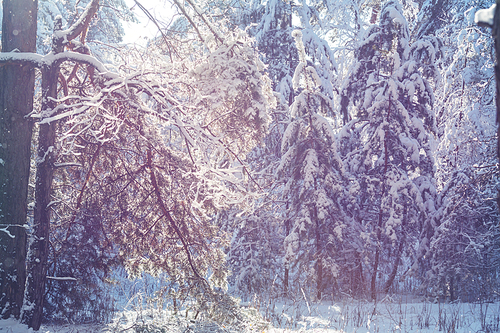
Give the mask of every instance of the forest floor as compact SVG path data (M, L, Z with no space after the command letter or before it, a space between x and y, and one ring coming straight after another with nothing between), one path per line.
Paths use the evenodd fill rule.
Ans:
M396 301L387 299L377 303L363 301L323 302L318 304L277 302L264 307L259 307L262 317L248 304L244 304L242 308L250 314L248 322L238 326L223 325L212 322L188 320L183 316L174 316L154 310L134 311L130 310L119 312L114 321L107 325L76 325L72 324L56 325L43 325L39 332L46 333L124 332L157 333L231 333L235 332L284 333L293 333L308 332L312 333L363 332L473 332L479 333L500 332L500 302L492 303L444 303ZM0 320L0 332L23 333L34 332L12 320Z

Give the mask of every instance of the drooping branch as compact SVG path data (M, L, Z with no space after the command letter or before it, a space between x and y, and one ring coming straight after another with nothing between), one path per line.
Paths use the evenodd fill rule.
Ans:
M171 225L175 232L179 238L186 253L189 264L192 270L194 275L200 280L204 280L200 275L193 262L192 258L191 253L185 239L175 221L171 215L169 210L167 209L160 192L152 162L152 156L151 149L147 149L147 165L150 171L150 179L154 189L158 204L163 214L167 219Z
M87 174L83 183L80 189L80 192L77 198L77 200L75 208L70 224L74 223L77 217L77 215L81 207L82 202L85 191L90 181L91 176L94 170L94 166L96 162L100 152L102 146L100 143L92 156ZM66 241L70 235L69 228L66 234Z

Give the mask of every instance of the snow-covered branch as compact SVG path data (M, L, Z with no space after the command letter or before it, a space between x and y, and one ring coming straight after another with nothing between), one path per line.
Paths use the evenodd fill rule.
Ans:
M61 24L56 22L56 30L53 34L53 45L55 53L61 52L63 47L69 42L75 38L79 35L86 29L87 29L91 20L94 15L98 10L99 6L99 0L92 0L87 6L84 12L72 26L65 30L57 30L57 25ZM61 16L55 20L61 21Z

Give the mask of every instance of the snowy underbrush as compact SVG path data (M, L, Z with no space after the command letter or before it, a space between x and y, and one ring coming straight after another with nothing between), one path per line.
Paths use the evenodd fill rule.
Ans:
M238 308L238 319L236 320L229 315L225 320L221 318L211 318L206 312L195 319L193 314L186 314L185 310L178 313L174 313L168 310L161 310L153 308L141 309L129 309L118 312L112 322L106 325L98 324L72 324L42 325L39 332L46 333L85 333L89 332L112 333L120 333L124 332L131 333L238 333L263 332L268 330L269 323L265 322L255 309L242 308ZM12 319L7 320L0 320L0 332L13 333L33 333L32 330Z
M273 327L268 332L373 332L479 332L483 333L500 332L500 302L492 303L435 303L402 297L395 299L387 297L376 303L351 299L347 298L339 302L326 302L318 303L282 301L278 302L271 302L260 310Z
M264 320L256 309L239 306L236 300L227 295L221 294L217 302L199 304L195 302L187 302L181 307L177 309L163 304L153 303L146 304L138 300L129 302L122 311L117 314L111 323L107 325L103 331L109 333L125 332L148 333L203 333L262 332L268 329L269 323Z
M298 332L321 333L366 332L478 332L483 333L500 332L500 302L492 303L435 303L407 298L386 298L376 303L346 298L339 302L330 302L313 303L305 301L273 300L263 303L247 302L235 308L223 310L225 305L217 306L219 313L213 313L214 308L207 308L202 312L197 312L188 307L175 311L140 302L129 302L125 308L117 312L112 322L106 325L75 325L71 324L42 326L40 333L66 333L91 332L116 333L120 332L139 333L237 333L256 332L277 333ZM25 333L32 331L12 320L0 320L0 332Z
M227 294L212 288L203 287L195 293L188 294L179 292L179 288L173 288L169 285L158 284L161 279L155 279L146 274L134 281L121 280L121 292L114 292L117 296L117 313L103 331L111 333L118 332L156 333L165 332L179 333L232 332L261 332L269 326L257 310L239 305L239 301Z
M268 323L263 321L256 311L247 311L243 314L247 317L245 321L229 323L222 323L219 321L215 321L209 318L195 319L191 316L175 315L166 311L162 313L151 310L139 312L133 311L125 311L120 314L113 323L110 324L102 331L111 333L118 332L157 333L208 333L212 332L216 333L251 332L262 332L268 329Z

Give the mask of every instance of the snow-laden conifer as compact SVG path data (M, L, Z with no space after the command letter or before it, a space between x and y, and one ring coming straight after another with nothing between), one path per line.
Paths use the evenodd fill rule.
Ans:
M379 24L370 26L361 42L357 52L357 59L346 82L343 94L349 98L352 108L347 110L348 103L343 103L344 113L351 112L354 118L341 130L342 150L347 171L355 177L360 187L353 190L358 198L360 210L357 219L363 223L366 245L363 251L371 276L371 295L374 299L381 284L386 293L395 279L404 256L413 256L410 244L415 244L420 237L428 237L429 217L434 211L434 198L436 193L434 183L434 135L436 128L433 105L434 97L429 77L436 77L435 68L427 64L437 55L433 43L426 40L410 43L410 31L400 3L396 1L389 1L382 7ZM382 271L382 279L377 278Z
M320 80L314 67L308 66L301 31L295 29L293 33L299 53L300 64L295 72L293 81L298 84L298 93L291 107L293 117L284 134L282 141L282 157L276 173L278 179L284 183L282 198L288 202L287 217L290 222L290 230L284 241L285 249L284 265L290 269L295 289L306 281L307 287L316 292L317 299L321 299L323 290L340 274L335 258L335 249L342 240L343 230L342 210L340 202L343 192L343 166L336 149L336 140L330 122L322 115L330 113L332 106L328 98L318 91ZM310 285L313 280L316 286Z

